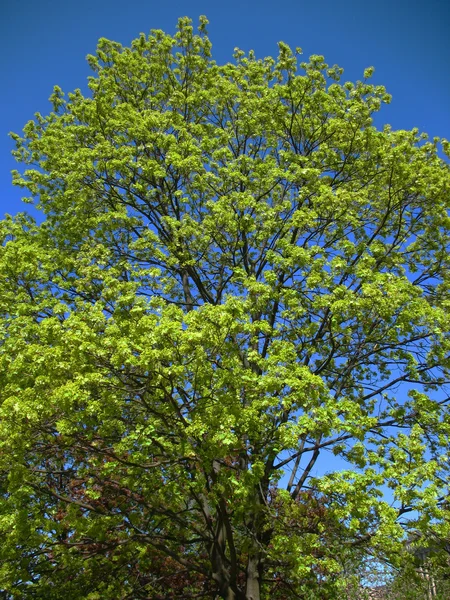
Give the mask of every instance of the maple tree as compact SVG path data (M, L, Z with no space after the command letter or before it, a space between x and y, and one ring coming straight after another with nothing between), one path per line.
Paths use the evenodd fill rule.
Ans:
M277 57L260 59L236 49L233 63L215 64L203 16L196 34L188 18L180 18L175 36L156 30L135 40L129 48L102 38L90 63L89 95L53 90L53 112L28 122L22 135L14 134L16 157L26 168L14 174L14 183L25 188L41 217L36 221L25 212L0 222L0 386L1 412L0 587L7 598L122 599L219 597L228 600L343 597L364 550L395 558L408 526L448 533L448 448L450 425L446 387L449 377L449 168L437 151L449 153L449 143L417 132L375 128L372 117L390 98L384 87L370 84L370 67L361 81L341 83L342 70L315 54L305 63L283 42Z

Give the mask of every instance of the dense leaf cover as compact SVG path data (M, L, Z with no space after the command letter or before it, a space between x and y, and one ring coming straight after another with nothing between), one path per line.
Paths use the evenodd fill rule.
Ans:
M53 90L51 115L37 115L15 139L15 157L27 167L14 175L14 183L25 188L41 215L37 222L25 213L2 220L0 266L0 538L0 588L6 598L89 599L223 598L229 600L344 598L365 552L393 561L401 550L408 515L417 531L432 526L448 537L448 452L450 425L446 387L449 377L449 168L437 151L448 152L448 143L413 131L377 130L372 115L390 98L383 87L370 85L371 68L358 83L341 83L342 70L316 55L304 63L282 42L277 57L260 59L236 49L233 62L220 66L213 61L204 17L197 33L184 17L173 37L158 30L134 40L130 49L101 38L96 55L87 57L93 70L88 95Z

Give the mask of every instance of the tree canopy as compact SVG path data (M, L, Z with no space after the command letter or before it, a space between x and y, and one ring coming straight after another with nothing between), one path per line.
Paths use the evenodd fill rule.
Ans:
M306 63L281 41L277 58L262 58L236 49L231 63L216 65L202 16L197 33L188 18L180 18L175 36L156 30L133 41L130 48L102 38L90 62L89 93L53 91L49 116L36 115L15 139L15 156L25 167L13 176L41 216L35 220L25 212L2 220L0 259L0 588L7 598L115 600L213 598L237 600L344 598L357 570L367 553L379 561L399 558L408 526L448 538L449 356L449 193L448 142L418 132L375 128L373 116L390 98L384 87L370 84L371 67L357 83L342 82L342 69L313 54Z

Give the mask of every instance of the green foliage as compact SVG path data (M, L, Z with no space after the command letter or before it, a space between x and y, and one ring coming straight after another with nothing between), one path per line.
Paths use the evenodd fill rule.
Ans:
M233 62L220 66L213 61L204 17L196 35L188 18L182 18L174 37L157 30L134 41L129 49L103 38L88 61L93 71L86 97L78 90L66 96L55 86L49 116L36 115L15 139L15 157L27 167L13 176L43 216L38 223L24 213L1 221L0 288L0 532L0 586L7 598L93 599L221 597L227 599L342 598L355 579L365 551L393 562L401 549L408 514L417 529L446 527L449 425L445 385L449 378L449 166L438 156L438 142L414 131L376 130L371 117L390 98L383 87L367 83L374 69L366 69L363 82L340 84L342 69L328 66L320 55L303 62L282 42L277 57L260 59L236 49ZM393 489L394 502L382 499L385 485Z

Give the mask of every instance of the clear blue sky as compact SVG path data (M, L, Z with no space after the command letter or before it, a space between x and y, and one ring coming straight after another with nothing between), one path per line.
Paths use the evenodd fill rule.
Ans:
M375 65L374 83L385 85L394 98L392 104L383 109L379 121L389 123L396 129L417 127L433 136L450 137L450 81L448 64L450 59L450 2L443 0L376 0L372 1L292 0L227 0L220 2L208 0L67 0L60 2L45 0L3 0L0 15L2 91L0 101L0 217L5 212L12 214L26 207L19 202L24 191L12 187L10 171L17 166L10 154L13 144L7 135L10 130L19 132L36 110L46 115L50 110L48 99L54 85L60 85L66 92L78 87L85 89L89 70L84 56L94 52L99 37L106 37L127 44L140 33L157 27L173 34L178 17L187 15L195 20L204 13L210 21L209 30L215 61L224 62L232 59L233 48L254 49L259 57L277 54L276 43L281 40L293 46L302 46L305 55L324 54L329 65L336 63L345 68L344 78L351 81L361 77L364 67Z

